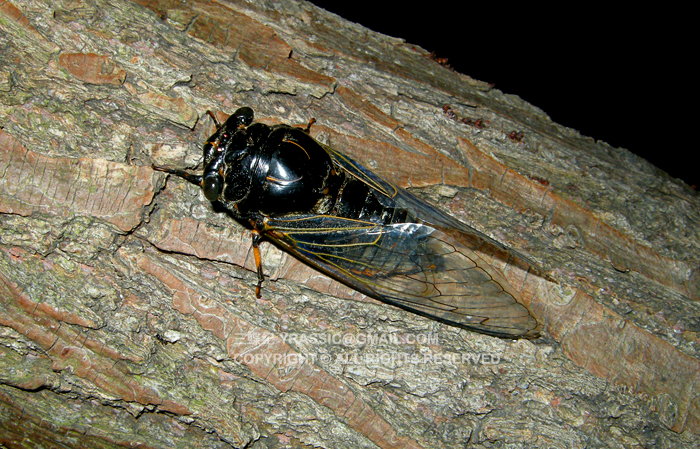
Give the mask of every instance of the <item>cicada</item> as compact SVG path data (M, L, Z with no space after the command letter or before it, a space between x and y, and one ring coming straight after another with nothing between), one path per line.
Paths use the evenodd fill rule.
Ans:
M207 200L219 203L237 220L250 225L253 232L253 245L258 275L257 296L264 278L259 246L264 238L314 268L366 295L392 305L448 324L499 337L532 337L537 335L537 322L522 303L518 292L508 283L500 272L479 257L475 246L485 245L504 250L504 246L411 193L390 183L344 154L317 141L309 135L309 127L304 129L283 124L271 126L254 122L254 111L248 107L241 107L222 124L215 120L218 129L204 145L204 167L201 175L178 169L152 166L156 170L175 175L201 187ZM455 232L466 237L469 245L454 237Z

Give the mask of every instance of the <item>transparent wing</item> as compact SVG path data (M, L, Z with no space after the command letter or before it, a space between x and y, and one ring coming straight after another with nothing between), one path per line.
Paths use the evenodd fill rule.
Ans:
M369 296L424 316L491 335L506 337L536 336L537 323L524 306L518 303L519 295L497 271L481 260L476 253L444 233L426 224L405 223L383 226L374 223L324 215L307 215L288 218L265 218L265 235L284 249L319 270Z
M323 145L324 149L330 154L336 163L348 173L373 188L375 192L380 193L380 199L385 207L392 207L406 210L418 220L438 229L447 230L455 230L470 237L469 240L476 245L486 244L529 265L539 274L545 273L543 269L530 258L502 244L483 233L464 223L422 199L401 188L394 185L361 165L351 158L339 152L328 146Z

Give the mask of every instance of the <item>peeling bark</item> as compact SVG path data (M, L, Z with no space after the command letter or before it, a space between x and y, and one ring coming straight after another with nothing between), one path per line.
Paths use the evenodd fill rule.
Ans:
M370 31L304 3L179 1L47 2L29 0L0 3L0 286L0 444L68 447L141 445L153 447L379 447L383 448L494 447L695 447L700 443L700 368L698 349L700 326L700 206L697 193L625 150L613 148L553 123L540 109L440 65L424 49ZM541 263L548 276L533 276L495 257L490 260L518 290L545 332L539 341L509 341L466 332L381 304L331 280L266 244L262 250L267 279L261 299L255 299L255 273L249 233L211 205L195 187L151 170L151 164L197 167L202 145L214 129L204 111L211 110L223 117L244 104L252 107L262 122L304 123L317 118L311 134L389 179L439 204L460 219Z

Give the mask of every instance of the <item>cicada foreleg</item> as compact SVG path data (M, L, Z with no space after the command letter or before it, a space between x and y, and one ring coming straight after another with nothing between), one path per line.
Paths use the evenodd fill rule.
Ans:
M303 128L303 130L306 134L310 134L310 130L312 125L316 122L316 120L315 118L311 118L305 128Z

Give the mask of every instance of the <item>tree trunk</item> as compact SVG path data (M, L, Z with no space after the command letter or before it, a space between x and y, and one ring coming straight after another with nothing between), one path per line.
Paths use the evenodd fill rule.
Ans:
M289 1L231 2L148 0L133 2L12 0L1 2L0 129L0 444L9 447L223 447L435 448L488 447L697 447L700 443L699 285L700 205L696 192L626 151L615 149L551 122L541 110L441 65L424 50L345 21L307 3ZM532 276L495 258L490 261L517 287L543 330L541 339L509 341L460 330L371 300L329 279L269 245L262 244L266 279L261 300L255 297L256 277L249 232L212 206L196 187L151 170L151 164L196 168L214 125L205 110L223 115L247 104L263 122L305 123L315 116L312 135L403 187L407 187L508 246L540 262L548 276Z

